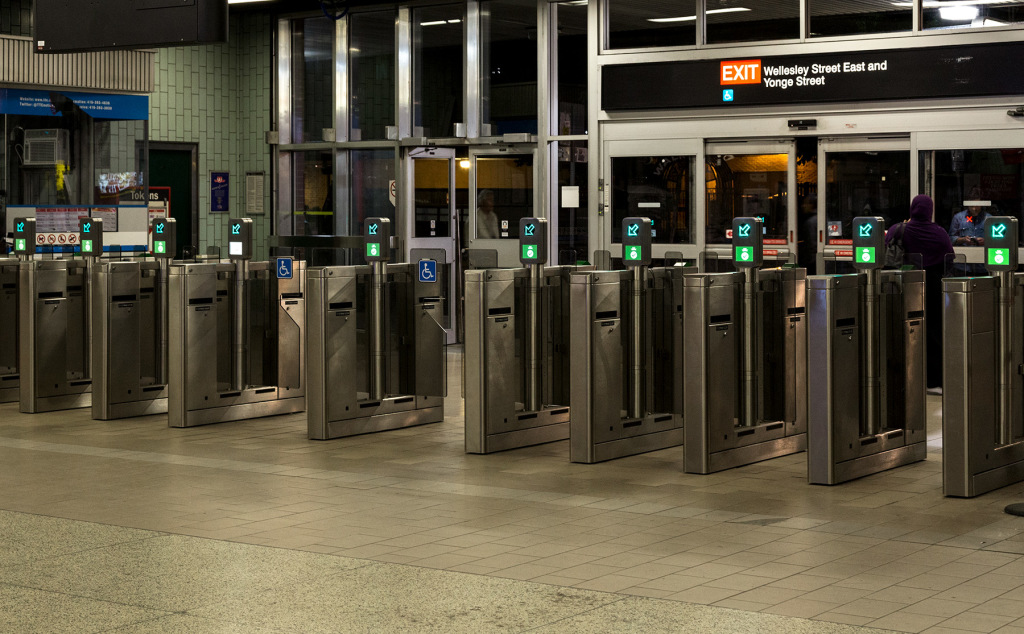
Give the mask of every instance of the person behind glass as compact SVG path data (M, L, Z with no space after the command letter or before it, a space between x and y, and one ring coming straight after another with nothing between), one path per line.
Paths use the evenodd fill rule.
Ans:
M477 203L477 237L480 239L499 239L498 218L494 210L495 202L494 194L492 190L486 189L479 192Z
M966 209L955 214L950 225L949 234L955 246L984 246L984 223L989 214L983 207L976 205L968 205ZM981 195L979 188L973 188L966 203L978 202Z
M918 195L912 200L909 220L894 225L887 231L885 239L887 245L892 241L899 227L903 225L903 241L905 254L919 254L926 274L926 310L927 328L926 332L927 368L926 382L929 393L941 394L942 376L942 279L944 272L946 254L954 252L949 234L933 222L933 201L928 195Z

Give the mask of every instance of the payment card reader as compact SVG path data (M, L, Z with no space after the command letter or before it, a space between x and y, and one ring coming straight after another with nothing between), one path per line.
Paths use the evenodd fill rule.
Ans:
M176 221L172 218L154 218L151 222L151 228L152 244L151 253L157 258L173 259L176 249Z
M81 252L84 256L90 256L97 257L102 255L103 251L103 232L102 219L98 218L83 217L79 219L79 241Z
M865 216L853 218L853 265L856 270L869 270L880 269L884 265L885 241L884 219L880 217L870 217Z
M252 243L253 239L252 230L252 220L248 218L233 218L229 220L229 258L232 260L248 260L252 258Z
M36 222L35 218L14 218L14 255L33 255L36 250Z
M365 261L370 262L388 262L390 250L390 220L386 218L373 217L366 219L364 235L365 241Z
M758 268L763 265L763 224L761 220L751 217L737 217L733 219L732 234L734 265L737 269Z
M520 247L520 260L523 265L540 264L546 264L548 260L548 219L528 217L520 219L519 233Z
M1016 217L1002 216L990 216L985 220L984 227L985 251L985 266L990 273L1006 271L1016 271L1018 264L1018 221Z
M634 268L640 266L650 266L652 259L651 249L652 245L652 220L645 217L628 217L623 219L622 232L623 256L623 263L628 268Z

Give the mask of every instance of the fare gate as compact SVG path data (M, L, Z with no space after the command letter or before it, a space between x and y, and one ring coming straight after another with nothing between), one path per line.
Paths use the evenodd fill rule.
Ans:
M690 274L683 277L683 370L685 374L683 405L686 423L685 472L707 474L805 450L807 441L807 350L805 306L806 270L797 268L757 269L763 263L760 221L754 218L735 218L733 226L734 263L740 272Z
M1018 226L1016 217L991 217L986 219L984 231L985 238L986 266L992 276L948 278L943 281L944 303L943 328L944 347L943 372L943 492L948 497L973 497L1024 480L1024 379L1019 370L1024 362L1024 274L1017 273Z
M484 454L569 438L569 313L571 272L583 269L571 266L547 266L547 220L538 218L523 218L520 222L520 260L526 268L466 270L465 335L465 449L467 453Z
M378 218L366 219L366 266L338 266L308 269L309 314L307 324L308 438L322 440L443 421L446 391L446 332L440 322L443 298L439 292L435 267L447 264L434 261L434 266L422 266L414 249L412 263L388 264L389 220Z
M251 262L251 220L232 218L229 246L232 262L173 264L169 276L169 328L168 421L170 427L185 427L304 411L305 407L305 263L287 258L283 269L278 261ZM280 274L286 268L290 276Z
M925 273L921 271L880 271L885 250L883 218L859 217L854 219L854 266L862 272L848 275L814 276L808 279L809 361L808 391L815 396L809 406L808 459L808 481L813 484L835 484L926 459L925 311Z
M18 277L19 260L14 258L0 258L0 324L4 325L0 330L0 403L18 402L20 381L18 357L19 337L19 316Z
M629 270L573 273L571 280L570 325L570 374L571 398L570 421L570 458L572 462L593 463L679 445L684 441L683 419L679 414L677 391L669 387L682 380L679 354L664 354L678 349L681 333L681 269L651 269L651 219L634 217L623 220L623 259Z

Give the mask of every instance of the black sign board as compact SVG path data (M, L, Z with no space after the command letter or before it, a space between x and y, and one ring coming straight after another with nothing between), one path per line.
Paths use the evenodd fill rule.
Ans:
M546 264L548 260L547 231L547 219L530 217L520 219L519 230L520 252L520 260L524 265L535 264Z
M248 260L252 258L252 243L253 239L252 226L252 220L248 218L231 218L229 222L229 258L232 260Z
M763 263L763 226L761 220L751 217L735 217L733 221L732 229L733 257L735 267L739 269L760 267Z
M628 217L623 219L622 229L623 261L627 268L633 268L639 266L650 266L652 258L651 250L652 244L652 222L650 218L642 217Z
M1018 218L1006 216L990 216L985 219L984 228L985 252L985 266L989 272L1016 271L1018 264Z
M151 252L155 257L171 259L174 257L176 249L176 221L172 218L154 218L151 222L152 245Z
M885 263L885 234L884 219L880 217L855 217L853 223L853 265L855 269L862 270L880 269Z
M83 217L79 219L79 243L82 254L88 256L101 256L103 252L103 234L102 219L96 218Z
M366 219L365 224L364 236L365 242L365 260L368 262L380 261L381 262L387 262L389 258L390 248L390 220L386 218L374 217Z
M1024 93L1024 77L1014 60L1024 59L1024 42L986 44L823 54L814 54L636 64L611 64L602 66L602 87L601 106L605 111L773 105L808 103L893 100L974 96L1017 95Z
M36 223L35 218L14 218L14 248L13 252L17 255L33 255L36 251Z

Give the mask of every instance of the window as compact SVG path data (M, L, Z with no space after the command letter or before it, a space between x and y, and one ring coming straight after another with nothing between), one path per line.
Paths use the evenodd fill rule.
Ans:
M607 48L612 49L681 46L692 46L696 44L696 2L692 0L682 0L678 2L662 3L637 2L633 0L609 0L606 4L608 19L608 37Z
M351 79L350 124L350 141L387 139L387 127L395 125L395 11L383 11L382 12L356 13L349 18Z
M800 0L778 0L771 2L748 0L706 0L706 30L708 43L719 43L794 39L800 37Z
M481 3L482 78L481 123L490 125L489 134L485 126L480 136L500 136L507 133L537 133L537 5L535 0L491 0Z
M924 0L923 9L924 30L965 29L999 26L1015 23L1024 22L1024 2L985 2L971 3L931 0Z
M454 123L463 121L464 65L463 54L464 50L463 33L465 14L464 5L444 5L416 9L412 12L414 48L414 100L413 109L414 127L413 136L440 137L454 137Z
M650 217L653 223L653 243L670 244L693 243L693 156L647 156L642 157L613 157L611 166L612 176L612 243L622 243L621 226L624 218L635 216Z
M292 21L292 46L293 56L291 77L292 97L292 142L297 143L323 141L323 128L334 128L333 115L333 74L334 22L322 16Z
M587 55L587 5L574 2L563 2L556 5L557 37L557 70L558 109L557 120L552 122L552 134L563 135L581 135L587 133L587 94L588 78Z
M810 29L812 37L820 37L883 33L912 30L913 22L913 10L910 2L891 2L887 0L861 0L857 2L836 2L832 0L809 0Z

